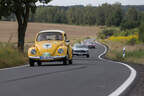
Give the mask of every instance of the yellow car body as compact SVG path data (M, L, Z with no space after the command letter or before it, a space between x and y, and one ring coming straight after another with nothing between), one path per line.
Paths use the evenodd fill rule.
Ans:
M34 66L34 63L37 62L39 66L40 64L41 66L41 62L45 62L58 61L63 61L63 64L72 64L72 48L70 43L68 39L67 41L67 37L65 32L60 30L43 30L45 31L41 31L36 35L35 44L31 47L29 48L28 53L29 60L30 66Z

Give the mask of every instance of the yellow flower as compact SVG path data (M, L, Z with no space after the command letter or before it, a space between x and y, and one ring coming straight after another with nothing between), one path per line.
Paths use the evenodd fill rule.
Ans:
M129 36L112 36L107 39L110 40L115 41L126 40L132 40L130 39L134 38L138 39L138 35L131 35Z

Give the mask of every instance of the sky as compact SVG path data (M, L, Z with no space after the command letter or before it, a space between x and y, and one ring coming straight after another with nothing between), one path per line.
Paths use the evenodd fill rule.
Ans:
M48 5L65 6L74 5L84 5L84 6L88 5L97 6L102 4L105 3L113 4L114 3L119 2L123 5L144 5L144 0L52 0L51 3L50 1ZM37 5L40 5L40 3L37 3Z

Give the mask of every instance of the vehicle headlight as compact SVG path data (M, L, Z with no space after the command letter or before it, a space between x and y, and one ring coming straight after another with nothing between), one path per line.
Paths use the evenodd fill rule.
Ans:
M35 55L36 54L36 50L34 49L32 49L31 52L31 54Z
M59 48L58 51L59 54L61 54L65 51L61 48Z

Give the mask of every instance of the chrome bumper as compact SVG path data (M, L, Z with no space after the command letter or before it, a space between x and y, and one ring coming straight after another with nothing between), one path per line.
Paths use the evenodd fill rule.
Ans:
M44 60L48 60L59 59L67 57L65 56L52 56L47 58L49 59L41 59L40 56L29 56L30 59L35 59Z

